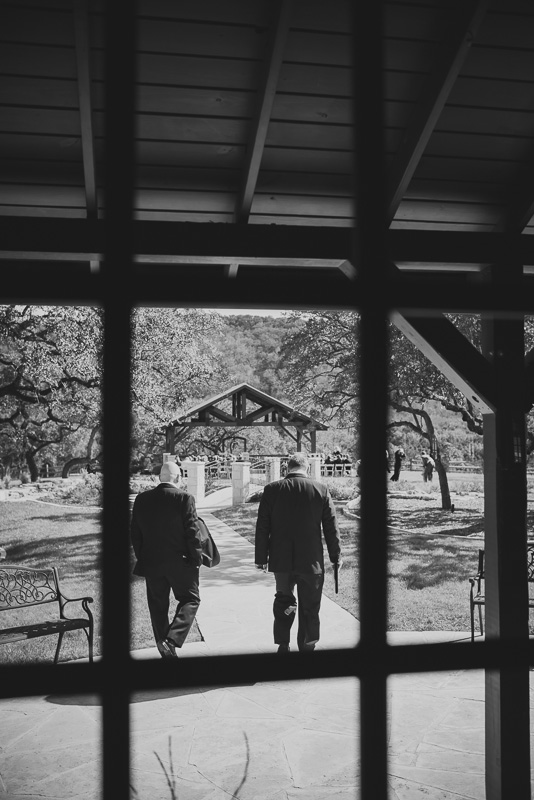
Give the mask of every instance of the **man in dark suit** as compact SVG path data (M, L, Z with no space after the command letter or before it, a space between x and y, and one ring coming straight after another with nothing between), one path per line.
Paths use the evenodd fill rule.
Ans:
M280 653L289 652L290 632L297 610L297 599L294 592L296 586L298 600L298 626L297 643L300 651L312 651L319 640L320 630L319 616L324 578L323 533L330 561L334 564L342 565L339 531L335 509L329 491L325 485L308 477L309 462L303 453L295 453L289 459L287 475L283 479L266 485L259 505L255 541L255 563L258 568L275 573L276 593L273 607L274 619L274 641Z
M202 551L194 497L178 487L181 477L180 467L175 462L165 462L159 474L160 484L153 489L137 495L133 508L131 524L131 540L137 560L133 574L145 577L148 605L154 634L160 654L165 658L177 658L176 648L181 648L193 623L200 603L199 588L199 570L202 560ZM168 616L171 589L177 602L177 607L170 625Z

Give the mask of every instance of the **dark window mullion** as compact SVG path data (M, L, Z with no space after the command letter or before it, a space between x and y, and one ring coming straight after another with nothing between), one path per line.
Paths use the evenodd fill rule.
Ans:
M129 280L132 273L132 222L134 170L135 27L135 3L107 3L105 10L105 200L106 240L103 281L104 329L104 386L103 409L104 449L103 579L103 790L104 798L128 800L130 793L129 757L130 619L129 520L128 491L130 436L130 303Z
M362 671L360 679L361 800L387 800L388 791L387 770L386 630L387 610L387 572L386 465L385 461L387 408L387 315L385 286L386 272L386 219L383 133L382 68L382 3L354 3L354 89L356 226L355 237L355 262L361 281L361 293L358 299L361 314L360 425L362 469L361 488L360 573L360 643L362 654Z

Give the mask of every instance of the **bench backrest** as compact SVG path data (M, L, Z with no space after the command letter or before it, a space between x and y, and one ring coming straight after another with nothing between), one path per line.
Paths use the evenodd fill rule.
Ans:
M28 606L38 605L55 601L59 602L58 572L56 568L37 568L20 565L0 565L0 611Z

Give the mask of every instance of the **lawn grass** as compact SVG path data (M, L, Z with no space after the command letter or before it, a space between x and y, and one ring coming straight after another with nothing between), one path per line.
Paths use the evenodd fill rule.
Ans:
M413 533L394 533L390 534L388 571L389 583L389 630L469 630L468 577L476 571L478 548L483 546L482 540L450 535L426 535L422 528L413 526ZM95 619L95 650L98 654L101 613L101 579L100 574L101 526L99 509L67 507L25 500L1 503L0 544L8 553L6 563L27 564L38 567L54 565L59 568L62 590L69 597L89 595L95 599L92 608ZM344 516L338 503L338 518L341 532L344 563L339 580L339 595L334 593L333 573L329 565L325 577L325 594L358 619L358 565L359 551L358 520ZM131 648L138 649L155 646L147 608L144 579L131 575ZM57 639L52 636L0 647L0 661L16 663L27 661L52 661ZM219 511L214 514L253 544L257 503L247 503ZM70 632L65 637L60 658L66 660L87 656L87 645L83 632ZM0 613L0 627L22 624L12 611ZM31 619L46 618L52 606L32 608ZM187 641L198 641L202 636L196 625L191 631ZM412 510L406 515L406 528L416 512Z
M37 567L54 566L59 568L61 589L67 597L93 596L94 602L90 607L95 619L95 654L100 653L100 642L102 607L101 572L101 530L100 509L64 507L29 500L14 502L3 502L0 506L0 545L7 550L6 564L23 564ZM132 575L131 590L131 646L133 650L155 646L148 612L144 579ZM48 636L0 647L0 663L49 662L53 660L57 640L57 636ZM9 610L0 612L0 628L8 627L51 618L50 613L57 614L55 605L45 605L18 612ZM65 634L60 655L61 661L87 657L88 651L85 635L81 630ZM188 640L195 641L201 638L197 625L191 629ZM79 604L67 606L67 615L78 616ZM133 569L134 555L131 551L131 564Z
M484 545L477 539L448 536L427 536L419 530L412 534L392 534L390 538L388 570L389 604L388 630L435 630L470 631L468 578L476 572L478 549ZM326 571L324 593L358 619L358 566L359 550L358 521L344 515L338 504L338 515L344 563L340 575L338 596L334 591L333 574L325 552ZM258 504L244 504L215 512L215 515L253 544Z

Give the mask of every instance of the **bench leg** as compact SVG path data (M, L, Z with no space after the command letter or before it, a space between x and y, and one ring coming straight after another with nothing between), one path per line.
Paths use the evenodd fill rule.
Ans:
M88 640L89 656L89 662L93 664L93 626L91 625L89 629L90 630L84 629Z
M483 606L479 605L479 615L480 631L482 636L484 633L483 618L482 611L482 607Z
M59 632L58 641L54 660L54 664L58 664L59 657L62 641L64 635L64 631Z
M470 603L470 610L471 630L471 642L474 642L474 605L472 601Z

